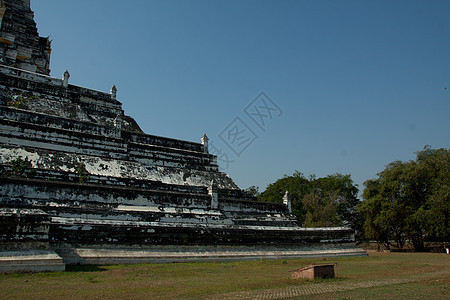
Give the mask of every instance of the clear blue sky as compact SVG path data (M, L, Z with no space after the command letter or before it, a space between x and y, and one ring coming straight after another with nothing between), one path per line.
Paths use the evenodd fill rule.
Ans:
M285 174L291 175L295 170L320 177L336 173L350 174L361 190L364 181L375 177L390 161L415 159L414 153L428 144L435 148L450 147L450 1L284 1L246 0L237 1L185 0L169 1L135 0L131 1L103 0L90 1L31 0L40 36L51 36L53 49L51 61L52 76L60 77L67 68L71 74L70 83L108 92L114 83L126 114L134 117L146 133L198 142L205 131L216 147L234 161L228 165L221 161L221 170L229 174L242 189L256 184L261 190ZM265 92L281 111L273 111L262 129L243 111L261 92ZM237 121L246 125L253 142L237 156L226 144L227 129L233 128Z

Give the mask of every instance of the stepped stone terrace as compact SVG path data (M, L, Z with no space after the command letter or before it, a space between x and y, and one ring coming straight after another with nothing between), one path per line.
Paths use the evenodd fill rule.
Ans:
M28 0L0 1L0 35L4 40L0 55L0 271L24 270L28 271L63 270L65 264L82 263L119 263L200 260L223 260L346 255L366 255L354 242L354 232L349 228L300 228L291 211L290 197L285 195L284 203L271 203L259 202L245 192L226 174L219 170L216 157L208 152L208 138L204 133L200 143L174 139L143 133L137 122L123 111L115 86L107 93L70 84L70 75L67 70L60 79L49 76L50 47L48 40L39 38ZM26 46L30 55L12 57L12 52Z

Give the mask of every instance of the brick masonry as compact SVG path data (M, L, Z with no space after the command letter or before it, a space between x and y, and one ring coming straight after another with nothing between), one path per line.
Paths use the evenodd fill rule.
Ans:
M335 277L335 273L334 268L335 268L335 264L314 264L312 265L311 265L294 270L291 274L291 278L294 279L309 279L311 280L317 278L333 278Z

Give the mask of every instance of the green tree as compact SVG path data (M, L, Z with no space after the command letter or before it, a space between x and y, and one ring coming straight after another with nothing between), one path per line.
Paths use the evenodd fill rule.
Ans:
M386 248L390 246L389 240L394 240L398 247L402 247L408 239L417 251L423 249L425 241L448 240L449 213L450 157L449 150L445 149L434 150L427 146L422 151L418 152L416 160L407 162L396 161L387 165L385 169L379 173L377 179L366 181L363 195L364 201L359 205L358 210L363 221L364 238L369 239L375 239L380 244L385 244Z
M250 186L250 187L244 190L244 191L250 195L255 197L259 196L260 192L259 194L259 187L255 186Z
M316 179L312 181L312 185L317 189L322 192L322 196L325 198L330 198L330 202L335 202L336 206L336 213L342 224L353 227L356 225L357 216L355 208L359 202L358 195L359 189L353 182L350 175L345 175L337 173L338 174L329 175L323 178Z
M292 176L286 176L269 185L265 191L257 198L261 201L274 202L282 203L283 196L287 190L292 198L292 203L293 213L302 225L310 227L348 225L353 226L356 222L356 217L355 206L359 200L357 199L358 189L353 183L350 175L335 174L322 178L317 178L313 174L307 178L300 172L296 171Z
M382 201L380 201L380 196L376 194L379 184L379 182L374 180L369 180L364 183L366 187L362 196L367 200L359 204L359 213L362 217L363 223L361 228L364 233L362 238L372 239L376 240L379 250L381 245L385 245L388 250L390 247L389 239L390 240L388 226L385 219L386 214L376 213L382 210ZM373 195L368 199L364 194L368 194Z
M424 183L425 204L419 208L416 219L427 220L423 224L426 238L429 240L444 241L449 241L449 233L450 191L450 150L446 149L432 149L427 145L423 151L417 152L417 161L419 172Z
M323 191L315 187L310 193L306 194L303 198L303 204L305 212L305 218L303 226L308 227L326 227L339 226L343 224L337 213L338 209L338 195L336 191Z
M404 206L394 197L388 197L387 194L391 193L388 189L384 189L387 195L383 196L377 192L382 188L379 180L369 180L364 183L365 187L363 194L363 198L367 200L360 203L359 207L359 211L362 216L363 222L362 229L367 239L372 239L376 240L379 246L383 245L389 250L391 245L390 241L394 239L398 247L403 247L405 240L405 235L403 229L405 225Z
M310 192L311 187L310 183L301 172L295 171L292 176L285 175L280 179L273 183L268 185L268 186L264 192L262 192L258 198L259 201L281 203L283 202L283 197L286 191L288 191L292 198L292 208L293 214L297 217L298 221L302 224L304 220L305 212L303 206L302 200L305 195Z

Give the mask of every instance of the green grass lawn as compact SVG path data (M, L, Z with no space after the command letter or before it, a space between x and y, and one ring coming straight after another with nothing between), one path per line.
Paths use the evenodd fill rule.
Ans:
M231 262L147 264L125 265L69 266L66 272L23 274L0 274L0 299L167 299L242 298L244 294L248 298L270 291L283 291L293 289L322 289L305 296L293 294L292 298L365 299L395 297L402 299L411 298L450 299L449 289L450 283L450 255L434 253L372 253L367 257L341 258L329 258L326 262L337 262L336 272L337 278L322 280L292 280L288 271L295 268L313 263L323 263L322 259L265 260L259 261ZM340 288L348 286L347 290L327 293L326 289L330 286ZM367 283L381 282L381 286L374 286L363 288L356 286ZM397 283L406 278L409 282ZM284 296L273 296L278 299Z

